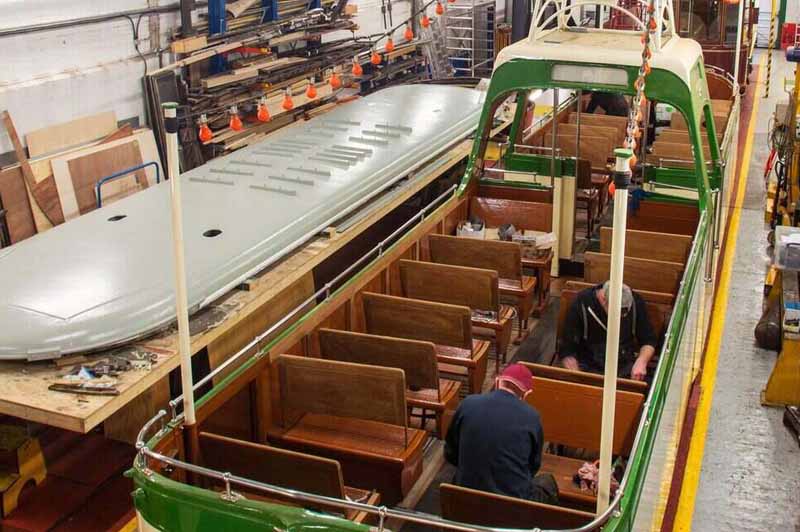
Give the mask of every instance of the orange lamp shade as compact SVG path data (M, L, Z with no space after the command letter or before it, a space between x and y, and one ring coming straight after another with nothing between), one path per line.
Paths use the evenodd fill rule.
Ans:
M385 47L385 51L388 53L392 52L395 48L395 46L392 38L390 37L389 37L386 43Z
M373 65L377 65L381 64L382 60L381 56L377 51L373 51L370 61Z
M616 187L615 188L615 183L611 182L608 187L608 191L609 195L613 197L615 193Z
M441 2L437 0L435 10L436 15L440 16L444 14L444 7Z
M310 99L315 99L317 95L317 91L316 87L313 83L309 83L309 84L306 91L306 96Z
M331 76L329 80L330 85L333 90L339 89L340 88L342 84L341 80L336 72L334 71Z
M352 75L357 77L363 75L363 69L360 63L354 60L352 70Z
M262 122L268 122L271 118L266 103L261 102L258 107L257 119Z
M428 28L430 25L430 20L427 14L423 14L422 19L421 17L420 23L423 28Z
M404 33L404 37L406 41L410 41L414 39L414 36L413 31L410 25L407 25Z
M201 123L199 130L199 137L200 141L205 142L209 142L213 138L213 134L207 123Z
M241 131L243 128L243 124L237 112L231 113L231 117L229 122L229 126L232 130L237 131Z
M291 110L294 107L291 95L291 94L288 90L285 92L285 96L282 104L282 108L287 111Z

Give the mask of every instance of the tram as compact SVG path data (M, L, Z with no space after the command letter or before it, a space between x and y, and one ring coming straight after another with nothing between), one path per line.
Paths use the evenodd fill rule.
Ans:
M577 530L633 530L658 522L664 486L669 484L691 383L697 373L710 321L720 243L736 165L739 93L732 78L725 98L712 97L701 45L681 35L669 2L653 4L652 58L643 91L647 100L674 107L669 127L657 127L654 140L639 147L639 188L631 193L626 235L625 280L662 313L662 338L650 386L618 378L612 454L625 458L624 472L608 505L598 510L596 496L573 485L575 460L557 453L558 445L596 450L600 437L599 404L604 388L594 375L533 364L534 383L530 401L541 413L546 441L557 445L545 454L542 469L553 473L559 484L559 506L534 503L432 482L442 466L442 436L459 396L452 386L478 393L488 370L488 347L471 335L471 306L454 302L458 292L478 289L485 271L496 290L526 298L521 246L513 243L487 248L478 240L455 237L463 221L479 216L487 226L510 220L519 228L554 233L553 264L536 279L539 284L582 253L584 283L594 283L607 277L611 259L602 239L614 232L599 219L600 249L581 251L575 244L576 208L600 200L608 184L606 163L626 139L628 118L584 113L585 96L597 91L636 95L642 64L642 30L649 22L613 1L540 0L536 3L529 37L502 50L496 61L463 179L432 197L395 230L349 264L260 337L272 338L266 344L241 350L219 374L212 373L213 388L196 397L196 423L186 424L178 399L141 428L133 470L136 513L143 531L289 530L364 531L416 526L466 532L506 529ZM634 30L582 27L567 23L569 10L598 4L631 18ZM438 491L440 512L420 512L413 509L428 490ZM498 115L511 108L514 116L507 139L492 134ZM542 119L535 109L542 91L552 95L553 107ZM380 363L401 347L408 357ZM495 357L500 365L500 334L495 330ZM430 393L408 384L432 381ZM507 254L513 258L507 271L497 262ZM502 321L501 305L491 319ZM421 421L408 414L423 410ZM425 421L425 410L437 412Z

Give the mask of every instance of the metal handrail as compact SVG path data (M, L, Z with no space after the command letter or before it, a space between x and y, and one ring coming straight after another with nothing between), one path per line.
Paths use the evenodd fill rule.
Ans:
M205 385L266 338L276 332L290 320L321 296L326 296L320 305L331 297L333 287L348 276L358 267L377 253L377 257L381 256L388 243L390 242L414 223L423 221L427 213L434 207L439 205L446 197L455 193L458 185L453 185L420 210L417 214L408 220L352 264L293 309L286 315L262 333L258 335L232 356L194 384L192 388L192 393ZM177 408L183 399L183 393L169 402L173 421L178 418ZM257 352L254 356L258 357L262 354Z
M280 487L209 469L166 456L150 449L144 439L154 426L168 414L162 410L144 425L137 436L136 447L138 451L135 465L141 466L142 471L149 476L153 474L148 465L149 458L183 470L223 481L227 488L222 496L233 503L240 497L231 490L231 484L238 485L302 501L326 505L338 508L355 510L386 517L391 517L422 524L435 526L459 532L507 532L512 529L477 526L448 520L437 516L399 509L391 509L347 500L330 498ZM385 246L413 224L424 220L428 212L457 190L457 185L453 185L345 270L281 319L202 379L193 385L192 394L268 336L272 334L319 296L325 294L325 299L318 304L324 304L331 296L333 287L369 258L382 256ZM615 497L606 510L591 522L581 527L570 529L565 532L588 532L603 524L617 512L629 477L629 470L626 470ZM183 397L182 395L169 402L172 423L181 422L183 416L176 411ZM631 449L636 449L646 422L642 417ZM650 400L652 389L644 406L646 412ZM258 357L265 355L260 352L253 356ZM163 423L159 433L165 429Z
M166 456L152 450L147 446L145 438L154 425L166 416L166 412L162 410L144 425L137 436L136 446L138 452L134 465L139 467L147 477L154 473L148 468L148 458L191 472L220 480L225 483L225 492L221 497L233 503L242 497L231 490L231 484L238 485L297 500L344 509L350 509L380 516L381 531L385 518L389 517L460 532L508 532L516 529L485 527L452 521L433 515L382 506L377 506L341 499L336 499L280 487L209 469ZM320 295L327 294L321 305L331 297L331 288L354 269L377 251L381 257L385 245L418 219L423 221L428 210L454 191L457 184L447 190L335 278L298 307L291 311L288 316L271 327L192 387L192 393L263 339L277 330L287 320ZM605 511L597 516L589 523L577 528L561 530L560 532L588 532L602 526L611 517L619 517L620 506L630 478L631 468L626 468L615 496ZM651 385L642 409L643 414L639 422L631 448L631 456L637 451L644 431L651 421L647 415L653 400L656 387ZM670 343L666 341L655 369L656 381L663 372L670 350ZM707 212L702 212L689 257L697 253L699 242L699 231L704 225ZM678 290L676 304L687 299L685 289L689 268L684 271ZM172 422L179 422L183 418L175 412L182 395L169 403L172 410ZM676 323L671 319L664 336L668 339ZM558 532L536 528L533 532ZM256 357L264 355L257 352Z
M150 166L155 166L156 172L156 184L160 183L160 166L156 161L151 161L121 171L102 178L96 183L95 188L97 203L97 208L102 208L102 201L101 188L103 184L127 175Z

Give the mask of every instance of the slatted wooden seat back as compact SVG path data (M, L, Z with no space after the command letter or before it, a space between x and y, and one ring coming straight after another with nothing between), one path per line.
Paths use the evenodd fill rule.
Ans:
M624 272L624 283L635 290L641 289L676 294L683 271L683 264L674 262L658 261L634 257L625 257ZM610 273L610 254L590 252L585 252L584 257L584 281L592 283L602 283L609 279Z
M587 512L480 491L444 483L440 485L440 501L442 515L445 519L485 526L528 530L535 529L568 529L580 527L593 519L593 514Z
M641 296L645 303L648 318L655 334L660 337L665 333L672 311L672 302L662 302L667 299L670 301L674 298L669 294L656 293L658 301L647 300L647 292L636 290L636 293ZM564 323L569 307L576 298L579 292L588 287L595 286L591 283L577 283L569 280L561 290L557 329L558 334L557 342L561 341Z
M234 475L277 486L340 499L345 499L345 488L340 464L334 460L236 439L205 432L200 432L199 439L202 458L204 466L220 471L229 472ZM253 492L268 497L279 497L260 491ZM236 490L242 489L237 485Z
M629 209L627 224L628 229L671 233L676 234L694 235L699 221L699 211L696 205L662 202L644 199L640 201L636 210Z
M590 161L591 167L594 172L603 172L607 171L608 157L612 156L614 147L617 143L612 138L601 136L589 136L582 133L580 140L580 157ZM578 154L575 135L566 133L559 133L557 137L557 146L560 150L559 155L563 157L576 157ZM552 143L552 136L545 136L544 143L545 147L550 147Z
M601 374L572 370L558 366L554 366L525 362L520 363L527 367L534 376L554 380L565 381L594 386L602 388L604 384L604 376ZM617 389L623 391L646 393L647 389L647 383L643 381L637 381L632 379L622 378L617 378Z
M580 131L581 137L602 137L614 140L620 140L620 129L616 125L610 124L589 124L581 122L580 127ZM575 139L578 132L578 123L567 122L565 123L559 123L557 133L560 135L568 135Z
M530 230L548 232L552 231L552 220L553 208L552 204L531 202L508 199L477 197L471 197L469 212L471 217L481 218L488 227L496 228L508 223L513 224L517 230Z
M439 378L435 347L433 343L392 337L329 329L320 329L319 334L321 356L325 359L361 364L369 364L386 367L398 368L404 371L407 386L412 389L439 389Z
M691 236L656 232L632 230L626 230L625 256L685 264L692 244ZM600 252L610 254L613 234L613 228L605 226L600 228Z
M580 118L581 126L588 125L593 125L603 127L610 127L615 128L617 132L614 138L617 142L624 140L627 126L627 118L608 115L581 113ZM568 118L568 123L577 125L578 117L577 113L572 112Z
M399 369L358 364L289 355L280 355L276 362L279 378L281 404L285 414L284 420L290 419L287 414L304 413L319 414L381 422L404 427L407 423L406 418L405 379L403 371Z
M533 376L533 391L526 396L526 401L539 411L546 441L591 451L599 451L603 391L602 387ZM614 454L629 456L644 401L644 394L618 390L616 397L614 432L612 448Z
M690 145L691 143L687 130L666 128L659 132L656 138L656 141L660 141ZM704 146L708 146L708 137L705 135L701 135L701 139Z
M499 312L499 306L498 275L496 271L491 270L421 261L401 260L399 264L402 290L404 296L410 298L464 306L477 310Z
M470 267L496 271L499 277L505 279L521 279L523 274L521 256L521 246L514 242L486 240L458 237L447 235L429 235L429 243L431 260L436 263Z
M635 291L648 303L655 303L669 307L673 306L675 299L675 295L668 293L644 290L639 289ZM564 288L570 290L578 291L595 286L595 283L590 283L582 281L569 280L564 284Z
M426 341L441 345L457 347L472 350L472 335L471 312L468 307L365 292L363 298L367 333L373 334Z

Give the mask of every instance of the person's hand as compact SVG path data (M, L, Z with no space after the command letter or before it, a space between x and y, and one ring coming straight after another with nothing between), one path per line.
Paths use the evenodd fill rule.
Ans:
M575 357L571 356L566 357L561 360L563 367L575 371L579 371L579 366L577 361Z
M643 381L647 374L647 369L648 361L646 357L639 356L636 360L632 368L631 373L631 378L634 380Z

